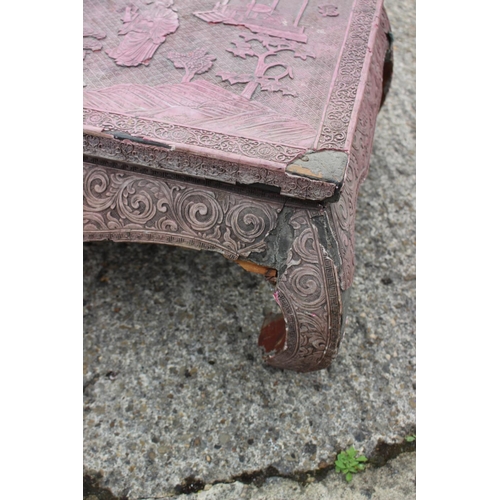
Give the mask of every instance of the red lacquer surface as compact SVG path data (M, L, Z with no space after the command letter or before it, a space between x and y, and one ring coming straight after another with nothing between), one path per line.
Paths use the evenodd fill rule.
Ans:
M338 0L334 4L316 0L238 0L128 1L103 2L96 0L84 0L84 24L87 34L84 38L84 88L85 126L105 130L117 130L173 144L187 144L216 151L217 157L226 158L224 145L230 140L238 143L237 154L252 164L281 168L307 150L324 149L350 150L349 130L359 86L368 67L365 62L373 41L369 38L379 22L381 2L376 0ZM160 124L168 124L174 133L166 137ZM288 148L288 154L278 156L276 145ZM204 131L212 134L209 141L203 141ZM136 118L124 121L123 116Z
M84 0L83 66L84 70L84 231L86 240L147 241L219 252L232 260L247 259L267 268L277 269L276 299L284 315L268 319L259 340L269 364L302 372L326 368L338 351L344 314L343 292L351 286L354 272L354 223L359 186L367 175L376 118L382 99L384 73L390 73L387 61L390 25L380 0L220 0Z

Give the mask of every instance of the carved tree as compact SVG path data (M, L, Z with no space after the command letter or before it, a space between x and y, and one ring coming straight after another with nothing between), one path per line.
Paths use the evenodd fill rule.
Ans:
M249 100L259 85L263 91L280 91L285 95L290 95L295 97L297 94L285 86L280 80L287 76L293 79L293 71L290 65L279 62L266 63L267 57L274 56L283 51L290 51L294 52L294 57L304 60L308 57L315 58L315 55L302 44L297 42L281 38L258 34L240 34L238 40L230 42L236 47L227 50L236 56L246 59L246 56L257 57L257 66L252 74L245 74L230 72L222 72L217 75L224 81L228 81L232 84L241 83L247 84L241 95ZM265 75L272 67L281 67L285 68L283 72L276 75ZM265 52L257 53L251 43L253 41L259 42L265 50Z
M182 83L189 83L196 74L201 74L209 70L212 66L217 57L209 54L207 50L200 48L191 52L185 53L181 53L173 51L169 51L167 54L167 58L173 62L175 67L179 69L185 68L185 74L182 80Z

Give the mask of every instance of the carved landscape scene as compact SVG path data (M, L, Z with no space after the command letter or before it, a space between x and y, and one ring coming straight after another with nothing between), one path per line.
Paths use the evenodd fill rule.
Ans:
M140 0L108 2L105 10L98 0L85 0L84 39L84 108L122 114L143 119L176 124L216 132L303 148L314 147L321 113L327 102L338 44L323 42L340 40L346 24L336 5L305 0L224 0L162 1ZM331 71L324 72L325 60L331 67Z

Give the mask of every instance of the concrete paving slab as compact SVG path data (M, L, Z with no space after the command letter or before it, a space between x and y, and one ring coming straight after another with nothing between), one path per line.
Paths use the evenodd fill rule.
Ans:
M285 488L299 487L306 476L317 477L331 469L337 453L352 444L380 466L389 457L410 449L403 438L415 431L415 37L415 1L389 2L385 2L395 35L395 69L392 88L378 120L370 173L360 192L357 217L356 270L345 337L338 357L328 370L304 375L263 366L256 343L264 313L274 308L271 285L215 254L157 245L93 243L84 246L84 472L87 476L87 498L160 498L200 490L217 482L243 486L257 498L296 498L292 496L261 496L276 481ZM403 496L346 496L313 498L412 498L412 483ZM206 498L229 485L221 483L198 495ZM330 471L333 482L342 479ZM354 479L369 478L367 471ZM389 465L372 472L382 474Z
M272 478L266 481L262 488L237 482L229 484L219 484L207 487L196 496L197 500L363 500L412 500L416 498L415 486L416 480L416 462L414 453L405 453L388 462L384 468L368 468L364 473L353 477L353 480L349 483L339 474L332 471L320 482L314 481L304 484L288 479L278 478ZM190 498L190 495L179 495L179 500Z

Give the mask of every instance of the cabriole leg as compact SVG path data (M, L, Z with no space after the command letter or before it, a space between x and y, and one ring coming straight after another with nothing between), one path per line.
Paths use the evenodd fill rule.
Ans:
M328 367L337 352L341 337L342 315L342 301L335 264L325 248L319 240L318 231L311 217L318 214L305 210L297 210L288 221L293 228L293 240L286 259L286 269L278 278L275 296L284 317L272 316L266 319L259 338L259 345L264 348L266 362L272 366L303 372L319 370Z

